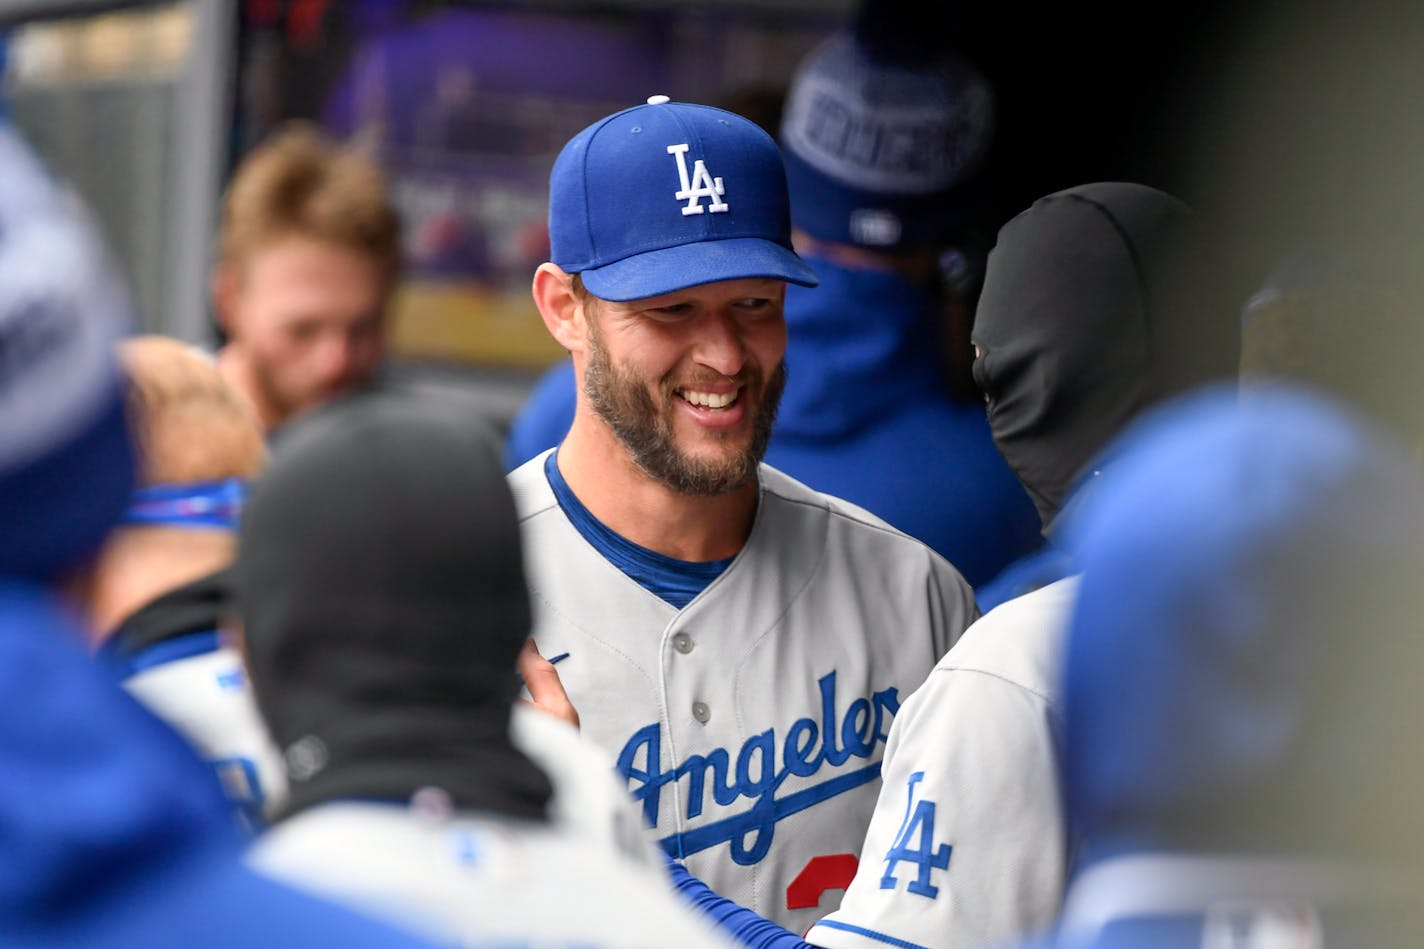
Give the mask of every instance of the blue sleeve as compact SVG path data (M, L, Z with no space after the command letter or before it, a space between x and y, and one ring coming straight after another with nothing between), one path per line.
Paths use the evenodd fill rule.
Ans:
M683 899L735 940L749 949L813 949L810 945L795 935L752 911L718 895L681 865L669 857L665 857L670 878L675 889Z
M511 471L531 458L560 443L572 424L576 405L576 390L572 362L566 359L550 369L535 383L518 415L512 422L505 445L506 468Z
M1067 577L1074 572L1071 558L1053 543L1045 543L1042 548L1009 564L995 577L975 589L976 600L982 613L986 613L1003 603Z

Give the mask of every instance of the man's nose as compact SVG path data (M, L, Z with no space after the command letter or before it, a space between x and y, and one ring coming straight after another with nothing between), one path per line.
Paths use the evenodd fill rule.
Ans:
M740 328L735 319L724 313L712 312L707 314L698 322L698 339L695 355L697 361L725 376L736 376L741 370L746 360L746 348Z

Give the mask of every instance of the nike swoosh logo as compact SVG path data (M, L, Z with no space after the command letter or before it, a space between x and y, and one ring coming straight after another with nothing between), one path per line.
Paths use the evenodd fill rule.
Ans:
M546 660L551 664L556 664L563 660L568 658L570 654L566 652ZM516 672L515 676L522 689L527 687L521 675Z

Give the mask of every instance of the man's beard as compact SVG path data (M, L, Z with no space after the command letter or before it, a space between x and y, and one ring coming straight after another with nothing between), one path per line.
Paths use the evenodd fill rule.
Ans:
M659 412L643 383L613 364L596 330L588 334L588 361L585 371L584 392L595 412L608 424L642 470L657 481L682 494L698 496L716 496L735 490L753 479L767 448L786 378L785 363L779 364L764 388L756 413L750 440L742 453L723 461L702 460L683 453L676 444L670 412ZM751 367L744 373L742 398L763 387L760 367ZM679 398L669 387L664 394L667 399Z
M279 425L284 423L309 406L311 399L304 399L287 391L281 387L260 356L254 354L251 358L251 381L277 419Z
M280 421L279 425L340 396L368 385L374 377L354 382L329 385L323 388L314 386L297 391L282 386L277 377L261 357L254 354L251 360L251 381Z

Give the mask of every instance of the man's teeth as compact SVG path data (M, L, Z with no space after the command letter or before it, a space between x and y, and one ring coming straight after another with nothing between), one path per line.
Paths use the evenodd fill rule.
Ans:
M717 409L726 407L736 399L736 392L720 393L703 392L690 390L681 390L680 395L692 404L704 407Z

